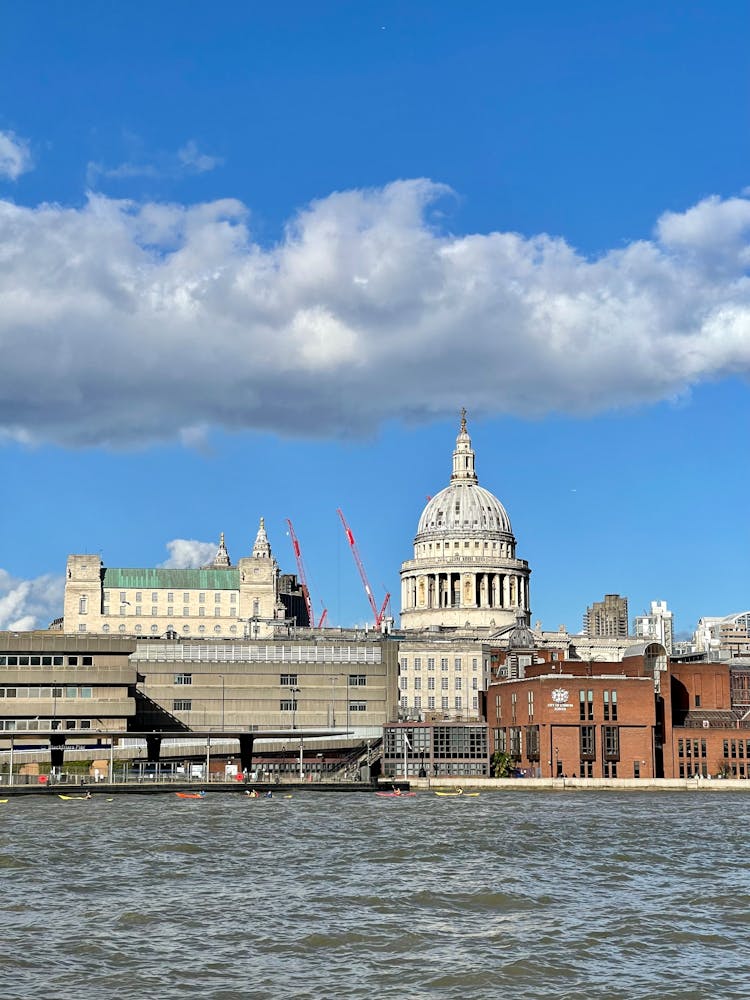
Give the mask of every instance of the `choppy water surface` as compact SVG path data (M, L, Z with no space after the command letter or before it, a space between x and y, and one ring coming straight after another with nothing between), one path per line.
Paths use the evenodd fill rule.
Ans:
M178 800L174 795L99 797L86 801L12 799L0 807L0 912L2 916L2 995L11 998L132 998L230 1000L237 998L551 998L664 998L728 1000L750 996L747 934L750 923L747 822L750 798L738 794L486 792L476 799L438 798L427 793L398 801L365 794L308 792L269 801L216 793L201 801Z

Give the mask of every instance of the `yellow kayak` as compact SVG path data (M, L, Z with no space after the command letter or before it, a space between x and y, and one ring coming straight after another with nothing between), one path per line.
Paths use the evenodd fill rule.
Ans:
M461 790L456 791L436 791L435 794L442 797L477 797L481 794L478 792L464 792Z
M58 794L58 797L62 800L68 801L75 800L86 800L92 797L85 795L69 796L71 795Z

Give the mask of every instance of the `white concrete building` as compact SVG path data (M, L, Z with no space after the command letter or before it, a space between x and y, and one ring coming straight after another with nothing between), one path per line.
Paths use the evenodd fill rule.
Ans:
M650 612L634 617L633 628L633 634L639 638L654 640L662 644L665 648L668 654L672 654L674 633L673 622L673 612L669 610L666 601L650 601Z

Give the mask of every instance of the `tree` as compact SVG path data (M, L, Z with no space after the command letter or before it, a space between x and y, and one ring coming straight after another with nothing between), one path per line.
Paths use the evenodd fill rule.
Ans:
M513 769L513 762L511 756L505 751L497 750L492 754L491 762L494 778L506 778L510 776Z

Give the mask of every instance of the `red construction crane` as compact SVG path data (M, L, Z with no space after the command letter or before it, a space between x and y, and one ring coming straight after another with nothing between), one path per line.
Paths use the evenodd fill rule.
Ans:
M315 628L313 607L308 587L306 573L302 557L301 548L293 527L291 520L287 518L287 523L297 565L299 579L305 602L308 614L310 628ZM318 625L321 629L327 616L327 609L324 608Z
M359 571L366 594L374 616L376 628L380 628L387 608L390 600L390 593L386 593L383 603L379 611L378 609L356 544L353 534L346 521L341 509L336 509L340 518L356 564Z

